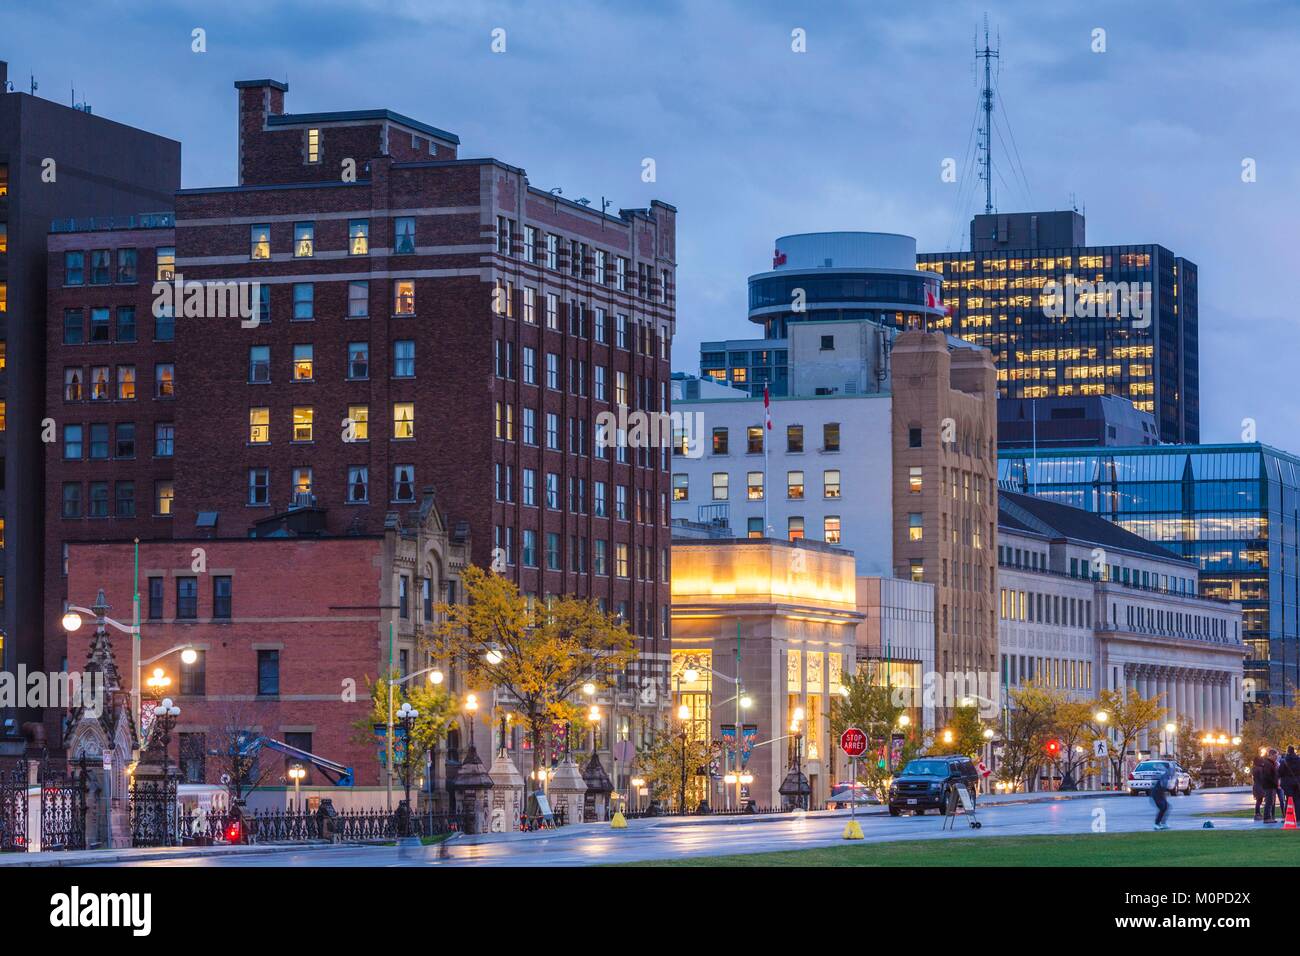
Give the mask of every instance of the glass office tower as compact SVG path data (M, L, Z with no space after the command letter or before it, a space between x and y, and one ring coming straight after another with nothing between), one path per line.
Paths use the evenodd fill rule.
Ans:
M1296 626L1300 602L1297 572L1300 560L1300 459L1263 444L1227 444L1223 445L1055 449L1035 453L1029 449L1002 450L999 456L999 479L1003 486L1092 511L1143 537L1199 564L1201 596L1242 603L1244 639L1251 652L1245 662L1245 677L1252 682L1257 704L1292 705L1300 682L1300 632Z
M1117 395L1154 414L1162 442L1195 444L1199 439L1198 285L1196 265L1158 244L1085 246L1083 216L1066 212L977 215L971 225L971 252L919 253L916 268L943 276L943 302L952 313L933 326L992 350L997 365L1000 397L1021 399L1066 396ZM1143 296L1140 316L1122 302L1130 293ZM1108 298L1122 315L1105 315Z

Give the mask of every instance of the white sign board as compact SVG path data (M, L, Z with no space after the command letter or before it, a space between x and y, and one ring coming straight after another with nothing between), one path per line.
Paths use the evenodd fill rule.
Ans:
M963 785L958 785L956 789L964 811L969 813L974 812L975 807L973 799L968 788Z
M1108 756L1108 750L1107 741L1099 739L1095 741L1093 747L1095 757L1104 758Z

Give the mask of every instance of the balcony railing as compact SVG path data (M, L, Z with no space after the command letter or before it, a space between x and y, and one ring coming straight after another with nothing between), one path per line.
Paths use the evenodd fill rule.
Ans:
M53 219L51 222L50 233L56 233L175 228L175 214L170 212L159 212L120 216L109 216Z

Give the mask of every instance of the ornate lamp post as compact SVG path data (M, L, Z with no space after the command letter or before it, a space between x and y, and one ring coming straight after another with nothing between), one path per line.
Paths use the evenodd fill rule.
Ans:
M687 764L688 722L691 715L690 708L684 704L680 704L676 715L681 723L680 733L681 742L680 784L679 795L679 813L686 814L686 786Z
M181 711L180 707L174 704L170 698L164 698L156 709L154 718L163 760L163 781L166 782L168 775L169 747L171 735ZM172 835L176 808L173 802L164 808L164 822L163 845L171 846L173 842Z
M305 769L299 764L295 764L289 768L288 773L294 784L294 803L296 811L301 812L300 788L300 784L306 773Z
M399 813L399 837L409 837L411 820L410 796L413 768L413 731L415 723L419 716L419 710L410 706L410 702L403 702L396 715L397 720L403 729L405 743L401 765L401 775L404 791L403 805Z

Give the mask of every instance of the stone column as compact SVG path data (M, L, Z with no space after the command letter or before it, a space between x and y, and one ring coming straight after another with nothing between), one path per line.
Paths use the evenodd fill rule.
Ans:
M491 796L492 805L489 820L489 829L493 832L509 832L519 829L524 806L524 779L503 747L498 752L489 772L493 785Z

